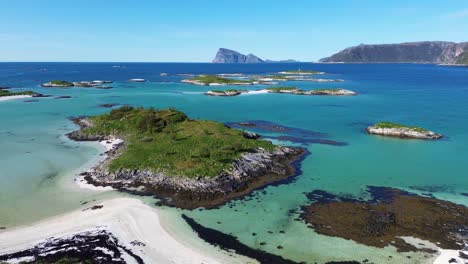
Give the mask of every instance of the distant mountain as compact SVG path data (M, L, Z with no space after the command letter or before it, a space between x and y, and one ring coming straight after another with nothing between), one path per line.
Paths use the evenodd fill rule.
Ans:
M263 63L264 61L258 57L252 54L245 55L240 53L236 51L223 48L220 48L212 62L215 63Z
M276 61L267 59L267 60L264 61L267 63L298 63L300 62L292 59L282 60Z
M252 54L245 55L233 50L222 48L220 48L212 62L215 63L285 63L298 62L290 59L288 60L273 61L271 60L263 60L260 58Z
M426 41L422 42L415 42L395 44L387 44L367 45L363 44L345 49L329 57L321 59L320 62L346 62L369 63L379 63L383 62L398 63L431 63L454 64L466 64L468 59L468 42L459 43L438 41Z

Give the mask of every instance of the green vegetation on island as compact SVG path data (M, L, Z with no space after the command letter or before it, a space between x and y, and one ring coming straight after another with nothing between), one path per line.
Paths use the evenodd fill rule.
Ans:
M12 92L5 90L0 90L0 97L8 96L12 96L27 95L32 96L39 95L38 93L31 91L13 92Z
M468 48L465 48L464 52L459 55L456 60L456 64L460 64L464 65L462 64L468 65Z
M82 129L82 133L93 135L118 136L126 141L126 145L121 154L109 164L109 171L114 172L124 169L135 170L149 170L153 172L161 172L169 176L182 176L192 178L197 176L212 177L219 175L222 171L232 168L232 162L250 150L260 148L271 150L276 147L269 141L246 139L242 131L229 128L219 122L200 120L191 120L184 113L171 108L163 110L136 108L125 106L114 110L109 113L88 118L94 126Z
M250 84L254 81L250 80L245 80L231 79L220 77L216 75L202 75L186 80L188 81L201 83L205 85L209 85L214 83L225 84Z
M266 90L274 92L285 91L291 91L300 90L296 87L290 86L281 86L277 87L271 87L266 89Z
M54 85L66 87L71 87L75 85L71 82L60 80L54 80L50 82L50 83Z
M422 133L430 131L426 129L421 127L413 126L408 126L406 125L389 122L383 121L385 122L380 122L374 125L374 127L381 128L404 128L413 130Z

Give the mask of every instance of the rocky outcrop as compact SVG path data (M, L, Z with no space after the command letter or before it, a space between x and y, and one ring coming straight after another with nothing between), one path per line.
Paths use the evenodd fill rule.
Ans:
M264 61L256 56L252 54L245 55L240 53L236 51L223 48L220 48L212 62L215 63L263 63Z
M319 95L340 96L352 96L357 95L357 93L353 91L339 88L340 89L319 89L313 90L291 89L267 89L265 90L269 93L282 93L300 95Z
M223 172L214 178L205 178L199 177L195 179L179 176L170 176L162 172L155 172L147 170L129 170L109 171L109 164L122 153L125 147L125 143L117 145L107 152L107 158L93 168L81 174L87 182L97 186L111 186L117 189L142 194L150 194L162 199L163 203L169 205L187 209L191 209L199 207L211 207L219 205L234 198L242 196L262 186L288 178L296 174L292 163L305 153L304 149L279 146L271 151L259 148L243 154L237 160L233 161L231 169ZM82 141L106 140L106 136L83 134L81 129L94 126L87 118L76 118L72 120L82 128L67 135L70 139ZM244 133L245 138L258 138L258 134L250 133Z
M370 126L366 130L369 134L373 134L392 137L406 138L425 139L439 139L443 137L442 135L434 132L433 131L417 129L409 127L389 127Z
M395 44L387 44L367 45L363 44L345 49L329 57L321 59L320 62L344 62L367 63L382 63L386 62L393 63L428 63L451 64L455 64L459 62L460 57L468 47L468 42L459 43L438 41L426 41L422 42L414 42Z
M436 253L434 249L416 246L405 241L402 237L413 237L429 241L444 249L463 249L464 245L468 238L468 207L430 197L420 196L397 189L382 187L368 187L369 200L364 200L347 195L339 196L320 190L314 191L306 195L312 203L307 206L303 207L302 219L319 234L350 239L362 244L383 248L391 245L404 252L409 251L423 251Z
M237 96L243 93L247 93L249 91L243 90L228 90L224 91L209 91L205 93L205 95L212 96L219 96L228 97Z

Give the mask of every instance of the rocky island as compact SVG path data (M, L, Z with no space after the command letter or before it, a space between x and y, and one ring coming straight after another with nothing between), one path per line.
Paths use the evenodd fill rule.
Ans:
M369 134L373 134L385 136L404 138L429 139L439 139L443 137L442 135L426 129L424 128L399 124L388 122L380 122L372 126L370 126L366 129Z
M4 90L0 90L0 101L3 101L11 99L19 99L33 97L46 97L45 95L32 91L10 92L12 91Z
M239 63L243 64L260 63L298 63L298 61L290 59L277 61L271 60L268 59L264 60L252 54L245 55L233 50L224 48L220 48L216 54L214 60L213 58L212 63Z
M256 84L255 81L251 80L247 80L233 79L226 78L215 75L199 75L201 76L196 76L192 78L182 80L182 82L191 84L195 85L210 86L235 85L251 85Z
M211 90L205 93L206 95L213 96L235 96L239 95L243 93L248 93L248 91L246 90L237 90L232 89L228 90Z
M242 196L259 187L290 177L295 174L292 163L304 154L304 150L300 148L277 146L268 141L253 139L251 135L228 127L221 123L210 121L190 119L183 113L174 109L161 110L137 108L124 106L104 115L73 119L82 128L67 135L73 140L83 141L111 140L115 138L123 139L123 143L119 144L107 153L108 157L94 168L81 174L87 182L97 186L110 186L121 190L154 195L159 198L166 204L189 209L216 206L236 197Z
M109 89L113 87L103 85L106 84L112 83L112 81L104 81L100 80L90 81L86 81L72 82L61 80L54 80L48 83L44 83L40 86L45 87L60 88L79 87L83 87L88 88L88 87L104 89Z
M319 89L309 90L303 90L296 87L286 86L282 87L274 87L265 89L267 92L272 93L283 93L299 95L322 95L343 96L350 96L357 95L357 93L352 91L340 88Z

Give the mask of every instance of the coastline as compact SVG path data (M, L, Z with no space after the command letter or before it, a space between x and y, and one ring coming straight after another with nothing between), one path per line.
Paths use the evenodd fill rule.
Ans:
M140 200L133 198L116 198L101 202L92 207L81 209L25 226L18 227L0 232L0 255L8 254L32 248L39 243L45 242L52 237L59 239L86 232L93 232L106 231L116 237L120 244L141 258L146 263L222 263L228 259L235 264L236 258L224 252L218 254L214 252L219 250L212 247L213 251L209 253L177 240L164 228L160 220L158 209L146 205ZM239 264L243 262L239 259Z
M231 170L222 172L214 178L200 178L196 180L182 177L170 176L160 173L156 173L149 170L120 170L116 172L109 172L108 167L113 160L120 156L125 146L125 141L114 136L94 135L88 135L80 132L84 129L94 125L86 118L75 118L71 120L81 128L66 135L71 139L77 141L93 141L106 142L107 146L106 157L90 169L80 173L80 184L85 187L95 188L111 187L120 191L143 195L150 195L161 200L161 204L186 209L193 209L202 207L211 208L221 205L233 199L241 197L256 189L285 180L296 175L296 170L292 163L297 160L301 160L308 152L301 148L278 146L273 150L266 150L261 148L242 154L238 159L233 161Z
M28 95L14 95L10 96L4 96L0 97L0 102L3 101L7 101L19 99L31 98L34 96Z

